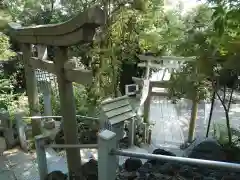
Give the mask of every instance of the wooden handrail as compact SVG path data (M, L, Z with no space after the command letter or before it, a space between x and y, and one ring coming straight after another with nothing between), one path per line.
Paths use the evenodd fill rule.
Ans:
M70 20L63 23L46 25L42 25L26 27L22 27L20 24L14 23L9 23L10 31L11 36L21 43L40 44L56 46L70 46L75 44L79 44L87 42L92 41L93 37L95 33L95 29L105 23L105 13L100 7L96 6L91 8L84 12L80 13L75 17Z

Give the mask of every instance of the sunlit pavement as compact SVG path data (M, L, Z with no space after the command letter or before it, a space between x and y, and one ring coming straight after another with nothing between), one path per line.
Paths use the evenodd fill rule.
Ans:
M160 148L177 150L181 144L183 144L187 139L189 122L191 113L192 103L188 100L184 100L179 103L175 105L165 99L157 97L154 97L151 103L150 108L149 118L151 122L155 124L152 130L152 141L150 145L151 149ZM204 138L206 135L208 121L211 104L209 103L201 102L198 107L198 112L196 124L196 138ZM210 129L212 133L215 124L226 125L225 113L220 101L216 100L212 117L212 121ZM240 125L239 116L240 118L240 103L238 104L232 104L229 112L231 127L235 129L239 129ZM135 100L131 100L136 109L138 108L139 101ZM235 98L240 95L235 94Z

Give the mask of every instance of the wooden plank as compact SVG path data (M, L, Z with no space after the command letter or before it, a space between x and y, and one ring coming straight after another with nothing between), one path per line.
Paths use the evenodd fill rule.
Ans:
M128 96L126 95L124 96L119 97L112 99L106 100L101 103L102 105L109 104L113 102L119 101L120 100L127 99L128 101Z
M92 77L93 79L92 73L91 71L78 68L74 68L76 69L65 69L65 75L67 80L73 82L74 82L85 85L93 83L92 82Z
M39 58L33 57L30 60L29 64L30 64L32 68L36 69L40 69L44 71L46 71L53 74L56 74L55 67L54 63L52 61L44 60L40 60Z
M108 111L118 108L128 105L129 105L129 103L127 99L121 99L123 100L118 100L118 101L103 105L102 106L103 111L107 112Z
M121 114L117 116L112 117L114 118L109 119L109 120L111 124L115 124L119 123L123 121L129 120L135 117L136 115L137 114L132 111L129 111L129 112L122 114Z
M108 118L112 118L112 117L120 115L124 113L132 111L132 107L130 105L126 105L128 106L125 106L118 108L112 110L105 113Z

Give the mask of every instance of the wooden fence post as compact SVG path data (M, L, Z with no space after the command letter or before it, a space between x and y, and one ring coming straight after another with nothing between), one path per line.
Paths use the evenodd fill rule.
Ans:
M118 164L118 157L108 154L110 153L112 149L116 149L117 147L117 142L116 133L113 132L108 130L105 130L99 133L99 140L98 159L98 180L115 180L116 178L116 172Z
M129 145L130 147L134 145L135 135L135 128L136 130L135 124L135 120L136 119L132 118L129 123L129 136L128 134L129 141Z
M37 135L39 136L35 136L35 145L37 157L38 168L40 179L41 180L45 180L46 177L48 173L47 162L46 154L44 144L45 146L45 143L46 137L41 135Z
M149 82L149 86L148 93L147 97L144 103L144 122L148 124L149 124L149 114L150 110L151 98L152 88L152 84L153 83Z

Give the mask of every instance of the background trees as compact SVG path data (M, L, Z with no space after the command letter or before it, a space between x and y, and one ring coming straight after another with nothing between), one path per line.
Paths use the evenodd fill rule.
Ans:
M12 55L8 44L6 24L10 21L16 21L24 25L45 24L61 22L65 21L79 12L95 4L97 4L103 7L107 16L107 24L99 30L96 39L93 43L83 46L75 46L70 49L70 55L79 57L78 62L86 68L94 70L94 84L90 87L86 87L82 96L84 105L87 109L91 109L96 106L99 101L107 96L117 96L120 92L124 93L124 84L131 84L131 76L142 75L136 65L138 61L137 55L150 52L154 55L167 55L196 56L196 62L187 63L176 73L173 76L170 83L170 93L172 97L184 97L193 100L195 105L201 100L209 98L214 102L215 96L219 98L223 104L224 109L226 113L226 121L229 132L229 141L231 141L230 122L228 115L230 104L226 104L226 93L232 93L238 85L238 78L239 66L238 60L240 47L239 42L240 27L239 18L240 12L239 8L240 3L236 0L229 0L225 1L217 0L210 0L205 4L200 5L191 11L183 14L181 5L171 10L165 12L163 0L118 0L116 1L106 0L15 0L6 1L1 4L0 11L0 31L4 32L0 40L1 45L0 52L0 57L7 58ZM19 47L12 42L12 49L17 51ZM78 110L84 114L89 114L88 110ZM20 75L22 71L18 70L18 77L24 77ZM18 86L24 88L15 82L14 87ZM51 47L49 47L49 54L51 54ZM193 106L193 110L198 108ZM196 111L191 113L196 115Z

